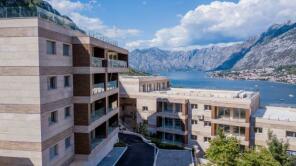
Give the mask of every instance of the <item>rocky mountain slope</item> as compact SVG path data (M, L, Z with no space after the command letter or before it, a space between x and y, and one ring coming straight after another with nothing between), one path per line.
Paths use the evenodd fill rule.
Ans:
M275 25L271 27L265 32L258 37L254 37L240 44L236 44L231 46L223 47L214 46L214 47L200 49L196 49L189 51L168 51L157 48L141 49L142 50L136 49L130 53L130 65L140 71L151 72L171 70L188 70L192 69L205 70L226 70L233 69L235 70L256 68L273 67L296 64L296 23L289 22L282 25Z

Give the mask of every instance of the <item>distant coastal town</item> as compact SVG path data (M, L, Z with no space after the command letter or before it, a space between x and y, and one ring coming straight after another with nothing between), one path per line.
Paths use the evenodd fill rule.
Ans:
M219 71L211 72L210 71L209 76L213 78L221 78L231 80L262 80L266 81L279 82L291 84L296 84L296 66L294 65L292 66L287 66L275 68L270 68L254 69L235 71Z

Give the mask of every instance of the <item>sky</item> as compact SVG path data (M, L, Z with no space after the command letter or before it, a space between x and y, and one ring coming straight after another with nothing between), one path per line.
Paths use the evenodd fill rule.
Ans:
M98 32L110 38L118 41L121 46L131 50L138 48L158 47L164 49L187 49L211 46L214 45L229 45L243 41L253 36L258 35L274 24L281 24L285 23L289 20L296 21L296 0L215 0L217 1L209 0L46 0L61 13L67 15L73 19L76 24L86 31L94 32Z

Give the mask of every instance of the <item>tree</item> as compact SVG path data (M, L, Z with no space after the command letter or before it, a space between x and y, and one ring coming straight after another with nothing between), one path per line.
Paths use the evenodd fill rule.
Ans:
M145 137L149 136L147 124L145 123L140 123L138 130L140 134L141 134Z
M274 159L272 155L268 150L269 149L264 148L260 148L256 150L251 150L244 153L242 155L238 160L237 163L238 166L280 166L280 163L276 160Z
M290 156L287 152L289 145L288 143L284 143L283 140L279 140L276 136L277 135L272 134L271 130L268 134L268 143L267 141L269 151L270 151L274 159L278 161L282 166L295 166L296 164L296 157L294 156Z
M207 150L206 153L206 157L212 162L219 166L232 166L236 165L236 161L240 154L240 145L238 140L234 137L226 137L222 131L218 129L218 134L214 139L210 141L210 146Z

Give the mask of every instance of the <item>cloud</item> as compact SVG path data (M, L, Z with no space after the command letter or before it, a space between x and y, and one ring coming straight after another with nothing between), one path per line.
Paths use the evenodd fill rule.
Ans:
M117 39L125 39L130 36L134 36L139 35L140 31L136 29L125 29L119 28L115 26L111 26L105 25L103 21L99 18L89 17L85 15L81 14L83 10L90 10L97 7L101 7L101 3L100 5L96 0L91 0L86 3L80 2L82 1L61 0L47 0L50 4L60 12L68 16L81 28L87 31L96 32L96 33L100 33L110 38Z
M294 0L241 0L236 3L232 2L216 1L209 4L197 6L194 10L188 11L180 20L179 24L174 27L159 29L151 40L143 40L133 41L126 44L129 49L137 48L150 47L173 48L185 47L193 45L205 45L219 43L235 42L244 40L252 36L257 35L266 30L270 26L275 23L283 23L289 20L295 21L296 17L296 4Z

